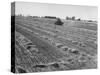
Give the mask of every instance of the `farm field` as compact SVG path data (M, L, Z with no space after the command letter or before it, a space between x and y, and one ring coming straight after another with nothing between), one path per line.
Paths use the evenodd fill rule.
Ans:
M97 68L97 23L91 22L77 21L67 20L65 21L61 20L64 22L63 26L56 25L56 28L55 25L56 19L42 18L34 18L30 16L27 17L23 16L15 16L15 65L16 73L23 73L34 72L38 72L57 71L69 70L86 69L93 69Z

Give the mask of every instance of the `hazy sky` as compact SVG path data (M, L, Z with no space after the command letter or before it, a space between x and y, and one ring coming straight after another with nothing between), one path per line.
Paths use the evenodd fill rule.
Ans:
M97 20L98 16L97 18L98 15L97 14L98 10L97 7L93 6L80 6L76 5L78 6L74 5L67 5L57 4L53 4L39 3L24 2L16 2L16 11L15 9L17 15L18 14L28 15L37 16L54 16L62 18L66 19L65 18L66 16L73 17L71 16L76 16L76 18L88 19L93 20Z

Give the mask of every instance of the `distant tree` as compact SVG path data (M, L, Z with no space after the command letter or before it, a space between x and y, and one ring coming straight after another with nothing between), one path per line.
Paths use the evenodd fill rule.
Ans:
M72 20L72 18L67 16L66 19L67 20Z
M75 16L74 17L73 15L72 20L75 20Z
M92 20L88 20L88 22L94 22Z
M22 14L19 14L19 16L22 16Z
M75 16L69 17L67 15L66 20L75 20Z
M33 16L33 18L39 18L39 16Z
M53 16L44 16L44 18L55 19L57 19L57 17Z
M69 17L67 15L66 20L69 20Z

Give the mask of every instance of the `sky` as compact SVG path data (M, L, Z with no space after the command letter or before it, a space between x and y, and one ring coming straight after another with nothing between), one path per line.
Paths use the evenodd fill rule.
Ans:
M36 16L54 16L64 19L66 18L66 16L72 17L73 16L77 17L75 18L80 18L86 20L97 20L98 16L98 8L95 6L84 6L74 5L60 4L53 4L41 3L27 2L16 2L15 14L17 15L20 14L27 16L27 15Z

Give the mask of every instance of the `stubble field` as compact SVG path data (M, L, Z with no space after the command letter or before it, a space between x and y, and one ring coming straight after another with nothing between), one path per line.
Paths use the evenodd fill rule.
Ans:
M56 19L38 18L28 17L20 16L16 16L15 19L15 57L15 63L16 73L36 72L40 72L55 71L68 70L87 69L93 69L97 68L97 23L91 22L77 21L67 20L62 22L64 22L63 26L57 26L56 24L56 29L54 24L56 20Z

